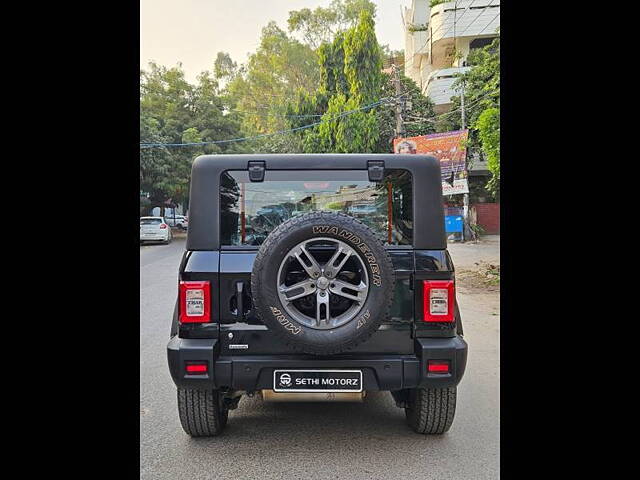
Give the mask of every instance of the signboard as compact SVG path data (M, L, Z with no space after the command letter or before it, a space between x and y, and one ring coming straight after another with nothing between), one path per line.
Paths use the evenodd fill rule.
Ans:
M466 165L466 149L465 144L468 137L468 130L461 130L420 136L394 139L394 152L400 154L427 154L433 156L440 161L442 178L443 195L469 193Z

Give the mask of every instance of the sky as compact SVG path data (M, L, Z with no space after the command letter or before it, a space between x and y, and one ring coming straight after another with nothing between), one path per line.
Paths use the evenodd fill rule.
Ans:
M187 80L194 83L199 72L213 69L213 62L218 51L227 51L238 64L245 62L249 53L254 52L258 46L261 29L271 20L275 20L282 30L287 30L288 11L330 5L329 0L140 0L140 64L142 69L146 68L148 62L152 61L170 67L181 61ZM376 33L379 42L395 50L404 49L404 32L400 13L401 7L409 6L411 0L372 0L377 4Z

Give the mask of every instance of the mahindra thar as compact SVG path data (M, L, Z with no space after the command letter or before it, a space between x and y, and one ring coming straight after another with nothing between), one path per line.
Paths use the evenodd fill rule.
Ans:
M420 434L442 434L450 428L455 414L457 385L465 372L467 352L456 295L453 263L446 247L440 165L436 159L427 155L373 154L255 154L249 155L204 155L195 159L192 169L187 240L178 275L179 287L168 346L168 359L171 375L176 385L179 417L183 428L191 437L219 435L243 395L258 395L268 402L337 401L363 402L367 391L389 391L398 407L405 409L408 426Z

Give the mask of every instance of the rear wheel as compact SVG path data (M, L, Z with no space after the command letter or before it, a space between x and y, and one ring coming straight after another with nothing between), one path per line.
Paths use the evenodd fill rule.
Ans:
M178 388L177 392L179 416L182 427L187 434L193 437L214 436L220 434L226 425L228 418L228 410L224 406L222 398L218 390L195 390Z
M407 422L412 429L418 433L425 434L441 434L448 431L452 424L455 414L457 390L455 386L451 388L433 389L425 389L419 388L410 390L409 395L409 406L405 410Z

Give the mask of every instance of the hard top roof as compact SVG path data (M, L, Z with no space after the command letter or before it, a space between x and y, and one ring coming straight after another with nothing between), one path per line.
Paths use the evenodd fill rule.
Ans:
M193 161L189 208L189 229L186 248L190 250L216 250L220 249L219 234L220 215L219 204L220 175L227 170L248 170L249 162L264 162L265 170L368 170L369 161L383 161L385 169L405 169L411 171L413 184L414 239L413 246L417 249L446 249L440 164L437 159L429 155L409 154L257 154L201 155Z

